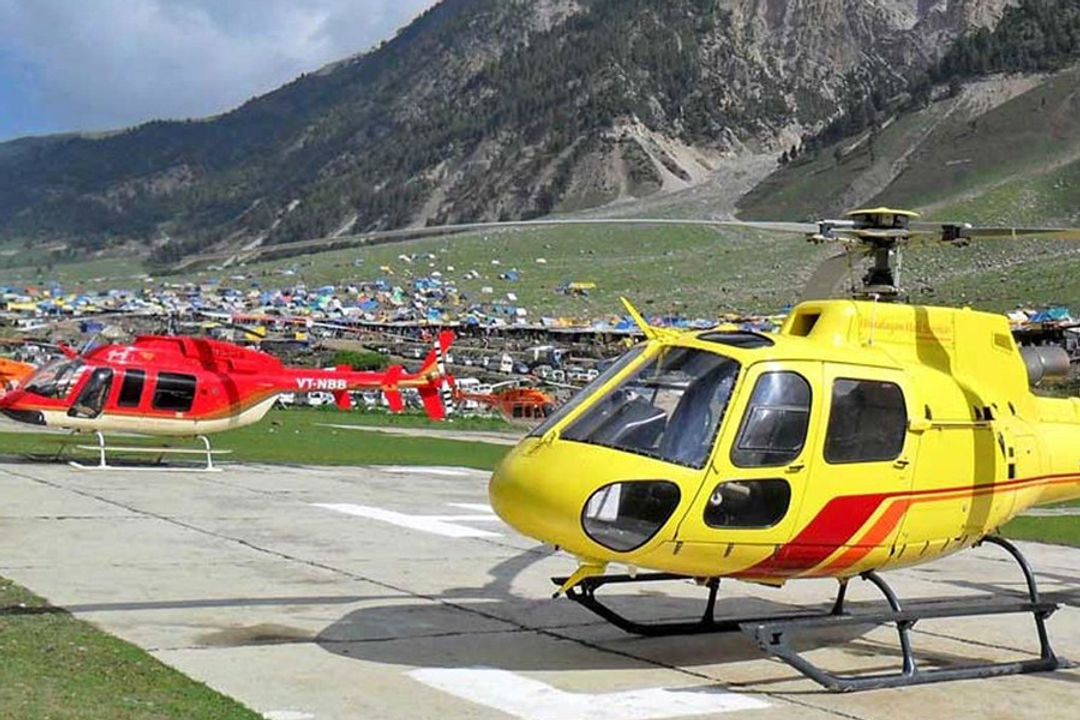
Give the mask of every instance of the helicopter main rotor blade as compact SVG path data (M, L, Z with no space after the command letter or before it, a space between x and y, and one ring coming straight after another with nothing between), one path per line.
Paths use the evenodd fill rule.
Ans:
M783 222L765 221L746 221L730 220L728 221L713 221L709 223L719 227L726 227L755 230L788 234L794 234L807 235L819 232L821 225L817 223Z
M854 259L851 251L846 250L829 258L820 264L805 285L799 298L799 302L828 299L835 296L835 288L851 269Z
M999 239L1004 238L1017 240L1030 239L1080 240L1080 228L1029 228L973 227L960 224L942 226L943 240L950 241L966 239Z

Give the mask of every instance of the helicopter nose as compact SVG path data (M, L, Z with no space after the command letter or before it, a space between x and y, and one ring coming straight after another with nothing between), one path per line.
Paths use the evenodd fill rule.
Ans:
M0 395L0 413L12 420L20 423L44 426L46 423L44 414L38 410L30 410L19 407L20 401L24 399L26 394L23 390L14 389Z
M19 408L19 402L26 395L23 391L16 389L3 394L0 398L0 413L12 420L20 423L44 426L46 423L44 414L38 410Z
M577 544L583 538L578 523L582 503L572 492L568 492L565 484L553 481L551 464L537 439L527 439L517 446L498 466L489 483L489 496L492 508L502 520L521 533L539 540L569 548Z
M597 560L622 559L646 546L676 517L683 493L677 483L662 479L651 479L639 456L595 448L529 439L521 444L505 458L494 474L489 485L489 495L493 509L507 523L523 534L560 547L576 555ZM636 473L645 469L645 479Z

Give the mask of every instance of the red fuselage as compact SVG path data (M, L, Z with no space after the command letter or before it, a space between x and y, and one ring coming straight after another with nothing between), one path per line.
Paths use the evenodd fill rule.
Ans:
M220 341L186 337L144 336L127 346L113 345L96 348L84 356L61 359L47 365L0 398L0 410L9 417L26 423L79 430L119 431L163 435L208 434L259 421L281 393L322 391L332 393L340 407L350 407L349 391L376 389L385 392L392 410L402 409L401 389L416 388L429 415L440 419L445 413L439 390L448 379L439 371L438 352L434 350L419 373L409 375L399 365L382 372L355 372L347 369L325 370L288 367L269 354ZM452 338L446 333L439 337L440 350L445 350Z

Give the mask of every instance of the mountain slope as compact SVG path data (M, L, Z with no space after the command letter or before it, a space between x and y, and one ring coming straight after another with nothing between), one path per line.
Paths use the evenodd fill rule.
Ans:
M914 79L908 100L883 113L863 96L846 106L844 115L806 143L799 152L781 157L781 167L739 202L747 216L819 217L861 204L888 204L922 208L938 217L945 213L975 221L1019 224L1074 223L1080 218L1075 203L1075 181L1080 161L1080 0L1024 0L1005 11L997 27L977 30L958 39L922 79ZM865 108L874 106L872 119Z
M760 148L774 148L831 119L854 86L899 92L943 51L949 39L974 26L995 22L1007 0L579 0L444 0L376 51L322 69L224 115L202 121L156 122L101 138L76 137L0 146L0 239L60 239L87 250L121 242L144 247L153 243L159 260L173 259L197 249L270 243L413 224L526 217L692 187L707 178L722 158Z

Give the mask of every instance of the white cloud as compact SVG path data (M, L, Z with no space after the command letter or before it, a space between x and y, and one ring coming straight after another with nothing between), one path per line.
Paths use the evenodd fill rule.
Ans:
M276 87L304 72L371 47L431 4L435 0L0 0L0 84L0 104L0 137L27 132L118 127L154 118L195 117L220 112Z

